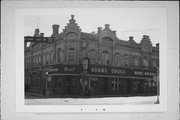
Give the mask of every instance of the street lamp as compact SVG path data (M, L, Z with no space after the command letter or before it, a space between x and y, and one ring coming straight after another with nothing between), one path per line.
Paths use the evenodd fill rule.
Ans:
M46 83L45 94L48 96L49 95L48 86L47 87L48 83L48 72L46 72Z

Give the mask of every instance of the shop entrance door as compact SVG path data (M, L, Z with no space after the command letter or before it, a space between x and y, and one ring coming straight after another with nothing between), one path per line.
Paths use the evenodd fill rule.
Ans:
M72 84L71 86L72 82L70 77L67 77L67 93L68 95L71 94L71 88Z
M104 82L103 80L104 86L104 95L108 95L108 78L104 78Z
M131 79L127 79L127 93L130 94L131 94L132 90L132 85L131 81L133 81Z

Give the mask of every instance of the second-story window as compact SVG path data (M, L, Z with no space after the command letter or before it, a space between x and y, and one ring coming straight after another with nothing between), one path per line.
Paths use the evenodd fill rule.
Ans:
M38 55L36 55L36 65L38 65L39 64Z
M120 59L120 55L118 54L117 54L115 56L115 64L116 66L120 66L120 61L121 63Z
M154 59L152 65L154 68L157 67L158 67L158 63L156 59Z
M149 66L148 63L148 62L147 58L144 58L143 61L143 67L146 68Z
M74 48L70 48L68 51L68 62L75 62L75 49Z
M39 64L41 64L41 55L38 56Z
M96 51L93 49L92 48L89 52L90 56L89 54L90 59L90 63L93 64L95 64L96 58Z
M57 53L57 60L58 62L62 62L62 52L61 48L58 48Z
M134 62L134 66L139 66L139 61L137 57L135 57Z
M50 53L47 53L47 59L46 63L48 64L50 61Z
M109 55L108 51L104 50L102 54L102 64L106 65L110 64Z
M43 64L46 64L46 54L43 54Z
M50 61L53 63L55 60L55 51L53 51L55 50L51 51L50 57Z

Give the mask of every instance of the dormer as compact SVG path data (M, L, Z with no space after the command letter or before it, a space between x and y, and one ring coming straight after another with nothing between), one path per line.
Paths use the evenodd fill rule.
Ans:
M112 40L112 41L114 45L117 37L116 36L116 31L112 31L110 28L110 25L109 24L105 24L105 28L103 29L100 27L98 27L98 31L97 34L99 38L100 42L101 43L103 39L108 38Z

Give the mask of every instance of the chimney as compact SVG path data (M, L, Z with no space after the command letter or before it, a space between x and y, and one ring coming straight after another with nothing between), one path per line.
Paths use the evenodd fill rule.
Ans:
M98 33L99 35L102 29L102 27L98 27Z
M74 19L74 15L71 15L71 19Z
M40 33L40 37L44 37L44 33Z
M52 26L53 30L53 34L58 34L59 32L59 25L55 24L53 25Z
M39 36L40 29L39 31L38 27L37 29L35 29L34 37L35 37Z
M157 42L156 47L159 47L159 43L158 44Z
M109 29L110 25L109 24L105 24L105 29Z
M130 35L129 40L133 40L133 36L131 36Z
M143 35L143 39L148 40L149 40L149 36L147 35Z

